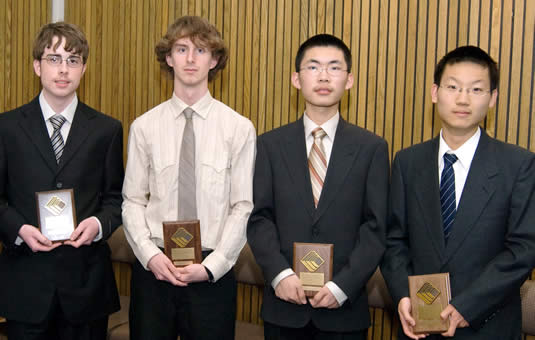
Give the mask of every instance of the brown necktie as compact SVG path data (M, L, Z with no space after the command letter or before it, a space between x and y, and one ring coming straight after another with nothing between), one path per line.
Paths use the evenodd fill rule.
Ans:
M325 152L323 146L322 140L326 133L322 128L318 127L312 131L312 135L314 138L314 142L311 149L308 160L308 166L309 168L315 207L317 207L320 198L323 185L327 169L327 164Z

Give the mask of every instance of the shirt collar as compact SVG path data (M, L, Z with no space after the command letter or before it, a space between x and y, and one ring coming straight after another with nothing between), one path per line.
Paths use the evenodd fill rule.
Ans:
M175 113L174 111L175 119L179 117L187 107L191 107L199 117L203 119L207 119L211 106L213 102L213 98L208 90L205 95L192 105L188 105L181 100L173 91L173 94L171 100L172 105L176 108Z
M326 134L333 142L335 137L337 126L340 118L339 111L334 116L320 126L326 133ZM309 137L314 129L319 126L309 118L305 112L303 116L303 120L305 132L305 138Z
M63 112L58 113L65 117L68 122L72 124L76 110L77 105L78 101L76 93L75 93L74 97L70 104L62 111ZM46 100L42 91L39 96L39 101L40 105L43 115L45 121L49 120L53 116L57 113L50 107L50 106Z
M454 151L450 148L444 139L442 134L442 130L440 131L440 135L439 154L438 152L439 160L439 165L443 165L443 157L445 153L450 153L456 155L460 163L465 169L469 169L477 147L481 134L480 128L478 128L474 135L467 140L461 147Z

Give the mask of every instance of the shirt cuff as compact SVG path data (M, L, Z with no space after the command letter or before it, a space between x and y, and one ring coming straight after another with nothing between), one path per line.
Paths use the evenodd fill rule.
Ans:
M342 305L348 298L346 294L339 288L339 286L332 281L328 281L325 285L331 292L334 296L337 301L339 306L343 306Z
M18 246L19 246L24 242L23 239L19 236L18 235L15 241L15 245Z
M293 270L291 268L287 268L279 273L272 281L271 284L274 290L280 282L283 279L287 277L295 274Z
M94 238L93 242L97 242L101 240L103 236L102 227L101 223L97 217L93 216L89 218L91 218L95 219L97 222L99 227L99 231L95 238Z

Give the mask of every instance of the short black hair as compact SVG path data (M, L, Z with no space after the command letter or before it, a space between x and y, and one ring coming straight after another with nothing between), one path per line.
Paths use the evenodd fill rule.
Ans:
M349 49L345 43L340 39L332 35L328 34L320 34L313 36L300 45L295 60L295 68L296 72L299 72L304 55L307 50L314 47L334 47L339 49L343 52L345 61L347 66L347 72L349 73L351 70L352 62L352 58L351 53Z
M434 76L434 84L440 85L441 80L444 70L447 65L451 65L463 62L471 62L482 66L488 69L491 86L491 91L495 90L497 87L499 79L499 73L497 63L492 59L488 53L476 46L461 46L451 51L444 56L435 67Z

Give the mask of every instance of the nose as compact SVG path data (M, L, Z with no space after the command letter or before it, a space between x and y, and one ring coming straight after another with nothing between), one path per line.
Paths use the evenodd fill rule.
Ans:
M329 81L329 77L326 66L318 69L319 73L318 72L318 77L320 81Z
M469 90L463 88L459 90L458 94L457 92L456 100L457 104L467 104L471 101L470 100Z
M65 60L63 60L59 66L58 64L58 69L60 73L67 73L68 71L67 61Z
M194 57L195 49L189 49L187 53L187 62L189 63L193 63L195 59Z

